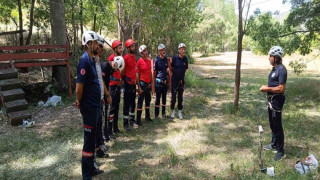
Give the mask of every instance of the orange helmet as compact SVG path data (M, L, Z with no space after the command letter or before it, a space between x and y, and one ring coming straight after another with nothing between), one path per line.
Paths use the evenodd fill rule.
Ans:
M133 44L135 43L132 39L128 39L125 43L125 44L127 48Z
M116 48L118 46L123 44L118 40L116 40L112 42L112 49Z

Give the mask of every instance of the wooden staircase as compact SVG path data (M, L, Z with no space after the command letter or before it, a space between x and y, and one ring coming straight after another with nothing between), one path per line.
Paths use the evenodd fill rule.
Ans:
M25 93L21 88L21 82L18 78L18 71L15 69L12 68L8 69L0 69L0 94L2 102L2 109L3 113L7 115L9 119L11 125L15 126L16 125L21 125L24 118L25 119L31 119L31 115L28 111L28 104L26 100L25 99Z

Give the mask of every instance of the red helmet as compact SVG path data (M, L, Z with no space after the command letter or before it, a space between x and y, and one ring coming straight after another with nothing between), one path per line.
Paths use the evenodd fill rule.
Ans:
M135 43L132 39L128 39L125 44L127 48L131 45Z
M112 42L112 49L116 48L118 46L123 44L118 40L116 40Z

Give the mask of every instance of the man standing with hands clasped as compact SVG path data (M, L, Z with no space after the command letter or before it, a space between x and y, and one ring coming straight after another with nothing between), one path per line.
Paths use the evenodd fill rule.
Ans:
M102 171L95 167L94 162L95 142L95 138L97 130L97 126L98 118L100 114L101 110L101 91L102 91L99 84L95 61L94 54L97 54L98 42L97 43L98 37L96 33L92 31L88 31L83 34L82 39L82 43L85 47L85 51L79 61L77 69L76 97L76 107L79 107L83 119L84 139L84 143L82 151L82 158L81 162L82 166L82 173L83 179L91 179L91 177L102 173Z
M185 74L188 68L188 59L185 55L185 50L186 46L184 43L180 43L178 47L179 54L174 56L172 59L171 66L170 65L172 73L171 82L171 92L172 96L171 101L171 109L172 113L171 114L171 118L175 118L175 109L174 111L176 100L176 96L178 93L178 115L179 119L183 119L182 113L183 105L183 96L185 81Z
M280 46L275 46L270 49L269 54L269 59L270 63L273 67L269 75L268 81L268 85L263 86L260 88L260 92L267 93L268 105L268 110L270 127L272 131L272 137L271 144L264 146L264 150L274 150L275 154L274 159L276 161L280 160L285 157L284 150L284 135L282 123L282 111L285 100L285 95L284 95L287 78L287 71L285 67L282 63L283 51Z

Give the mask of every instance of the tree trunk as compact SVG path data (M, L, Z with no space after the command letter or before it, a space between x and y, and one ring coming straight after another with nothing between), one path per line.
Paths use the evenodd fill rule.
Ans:
M74 15L75 3L73 0L72 5L72 13L71 11L72 15L71 14L72 21L73 35L73 48L77 47L76 46L77 40L76 27Z
M97 7L94 15L94 20L93 31L96 31L96 19L97 13L96 15Z
M140 24L138 24L140 23L136 24L134 31L134 37L136 52L136 57L138 57L139 53L139 49L140 41L137 40L139 40L140 30Z
M66 44L67 40L66 29L65 10L64 5L64 0L50 0L50 18L51 26L52 40L53 44ZM68 87L67 68L68 67L62 66L53 66L52 71L52 77L57 81L59 86L65 89Z
M32 0L30 12L30 20L29 31L28 36L26 41L26 45L29 45L31 40L32 34L33 25L34 19L34 14L33 16L34 12L35 0Z
M238 40L237 57L236 69L235 78L234 95L234 107L237 111L239 108L239 94L241 75L241 66L242 48L243 33L242 16L242 11L243 13L242 4L242 0L238 0L239 19L238 32Z
M84 33L83 26L83 0L81 0L80 7L80 19L81 33L81 39L83 34Z
M23 44L23 22L22 7L21 0L18 0L19 17L19 25L20 31L19 35L20 34L19 38L20 46L23 46L24 42Z

